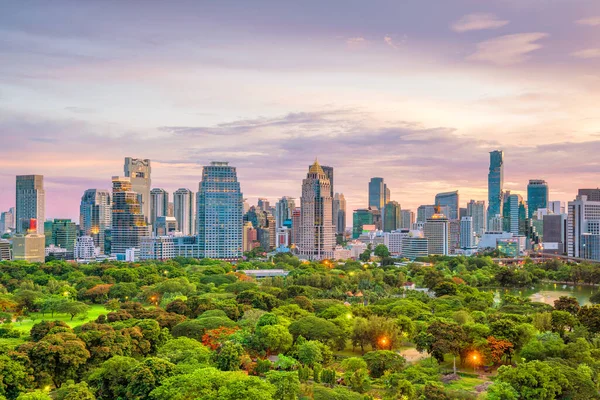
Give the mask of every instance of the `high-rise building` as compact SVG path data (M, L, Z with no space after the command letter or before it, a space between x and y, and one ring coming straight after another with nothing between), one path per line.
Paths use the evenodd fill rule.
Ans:
M335 228L337 234L344 234L346 229L346 201L344 195L341 193L336 193L334 197L333 206L333 216Z
M291 227L292 219L292 213L295 208L295 199L288 196L283 196L276 204L276 211L275 215L276 225L276 229L285 227L283 226Z
M386 195L386 190L387 188L384 182L383 178L377 177L373 177L370 181L368 185L368 207L373 210L383 210L385 205Z
M30 226L31 220L36 220L37 233L43 236L44 232L43 222L45 221L45 194L42 175L21 175L16 177L16 214L15 218L16 224L16 233L24 233L28 231Z
M489 219L488 225L488 229L485 231L487 232L502 232L504 231L503 226L503 219L502 215L498 214Z
M450 227L448 218L443 214L437 213L428 218L423 227L423 235L428 241L428 255L449 255L449 249Z
M149 236L150 232L144 215L142 211L141 197L138 193L133 191L130 177L118 177L114 176L112 180L113 187L112 192L112 209L111 254L126 254L127 249L134 248L139 248L142 237Z
M0 261L8 261L12 260L12 253L9 241L4 239L0 239Z
M600 235L600 201L592 201L588 200L586 195L578 195L575 200L568 203L567 232L567 253L569 257L584 257L589 254L589 249L584 248L583 244L587 244L594 239L587 237L585 241L581 239L584 234L595 235Z
M150 210L149 223L153 226L153 230L155 224L158 217L168 217L169 194L167 191L161 188L155 188L150 191Z
M460 224L460 247L463 249L471 249L475 248L475 244L474 225L473 217L469 216L466 216L461 219Z
M301 208L297 207L293 210L292 215L292 236L291 238L292 244L296 245L298 244L300 240L301 216Z
M15 228L15 208L13 207L8 211L0 213L0 235L4 234L4 233L13 231Z
M195 232L195 223L194 212L195 208L194 197L194 193L190 190L185 188L181 188L174 192L174 211L173 215L177 221L179 231L185 236L192 236Z
M547 214L543 216L543 232L542 230L544 252L559 254L565 254L566 234L567 228L566 224L567 218L567 214Z
M332 216L333 206L333 201L329 179L319 164L317 160L315 160L302 184L300 238L298 248L300 256L306 258L319 260L324 259L333 258L333 253L336 243Z
M417 223L425 223L427 219L431 218L436 212L436 205L420 205L417 210ZM450 213L450 206L439 206L439 212L447 217Z
M54 219L52 223L52 244L58 247L65 249L72 254L74 250L75 243L77 238L77 228L76 224L69 219Z
M549 201L548 207L548 211L553 214L565 214L565 206L563 202L559 201Z
M264 198L259 198L258 200L257 207L262 211L268 212L270 209L270 203L268 199Z
M411 210L401 210L401 223L400 228L403 229L409 229L409 230L413 229L413 225L415 222L415 213Z
M402 245L402 256L407 258L411 260L421 257L427 257L429 254L429 242L427 238L421 235L413 234L416 232L411 231L407 237L403 238Z
M178 227L177 220L173 217L164 216L160 216L156 218L155 224L153 227L154 232L154 236L166 236L171 235L178 231Z
M439 207L447 206L449 209L449 213L445 216L450 220L459 220L459 191L453 191L449 192L440 193L436 194L435 199L435 206L441 206Z
M459 209L459 219L462 219L462 217L468 216L467 213L467 209L466 207L462 207L460 208Z
M401 207L399 203L395 201L390 201L385 205L384 216L384 222L383 224L385 232L391 232L400 229L401 225Z
M479 201L471 200L467 205L467 209L466 216L472 217L473 221L473 229L475 234L481 237L487 229L487 217L486 212L485 201Z
M587 201L596 201L600 202L600 188L597 188L593 189L579 189L578 192L578 196L585 196L587 197Z
M353 211L353 222L352 231L353 233L352 238L357 239L362 233L364 225L373 225L373 214L372 210L368 209L358 209Z
M244 223L243 230L243 253L253 250L257 245L256 243L258 240L257 232L254 228L251 222L248 221Z
M513 235L524 235L526 230L527 208L521 195L517 194L510 194L510 192L506 192L505 204L503 205L504 211L503 218L505 231L513 233Z
M99 248L101 253L105 255L105 231L111 227L112 211L111 193L107 190L93 189L89 189L84 192L81 200L80 209L80 230L83 236L88 236L93 238L95 247Z
M131 190L141 196L140 203L142 213L146 219L146 222L150 221L150 198L151 176L151 161L148 159L139 159L128 157L126 157L124 164L124 176L130 178L131 186Z
M213 162L208 166L204 166L197 196L197 235L204 252L204 257L208 258L231 259L239 259L243 254L242 232L243 222L243 197L237 177L236 169L227 162Z
M488 206L487 215L489 219L502 214L503 210L503 191L504 175L503 173L504 159L503 151L499 150L490 152L490 163L488 177Z
M45 239L43 234L38 234L34 231L25 235L21 234L18 234L13 237L13 260L24 260L30 262L45 262Z
M94 260L97 254L96 251L96 247L94 239L90 236L81 236L77 238L74 249L74 260Z
M549 192L548 185L545 180L535 179L537 180L529 180L527 188L527 199L528 213L527 218L532 218L532 217L538 209L547 209L549 204Z

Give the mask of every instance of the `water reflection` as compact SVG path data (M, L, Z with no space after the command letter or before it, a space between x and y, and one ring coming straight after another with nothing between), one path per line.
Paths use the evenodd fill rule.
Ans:
M568 296L575 297L581 305L587 305L591 304L589 300L590 296L598 291L599 287L583 285L572 285L556 283L544 283L525 288L510 288L494 289L494 302L500 303L500 293L530 298L533 302L542 302L550 305L554 305L554 301L563 296Z

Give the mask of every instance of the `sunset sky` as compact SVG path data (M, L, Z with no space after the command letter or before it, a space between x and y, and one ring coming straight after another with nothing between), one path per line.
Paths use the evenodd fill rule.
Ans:
M529 178L547 179L552 200L571 201L579 187L600 187L600 0L522 0L256 1L7 1L0 4L0 212L14 206L15 174L44 174L46 186L46 217L78 219L80 198L86 188L110 188L111 175L123 175L123 157L151 158L153 187L162 187L171 192L182 186L197 191L202 166L216 159L236 166L244 195L253 204L258 197L300 196L301 182L314 158L335 168L335 191L345 193L349 210L367 206L367 183L372 176L382 176L404 209L432 203L436 192L460 189L461 207L470 199L487 200L488 151L501 148L505 153L505 188L523 193Z

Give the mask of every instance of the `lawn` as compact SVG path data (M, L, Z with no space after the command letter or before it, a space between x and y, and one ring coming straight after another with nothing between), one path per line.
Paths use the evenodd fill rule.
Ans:
M45 320L48 321L54 321L56 320L65 322L72 328L97 319L99 315L108 313L109 311L102 305L91 305L86 315L82 319L82 316L75 316L71 322L71 315L60 313L55 313L53 318L48 312L44 317L41 313L32 313L33 319L26 319L20 322L14 322L13 327L23 333L28 334L32 327L36 324Z
M448 389L465 391L468 392L475 392L475 387L485 382L485 380L477 378L469 377L461 377L461 379L455 381L449 382L451 383L445 385Z

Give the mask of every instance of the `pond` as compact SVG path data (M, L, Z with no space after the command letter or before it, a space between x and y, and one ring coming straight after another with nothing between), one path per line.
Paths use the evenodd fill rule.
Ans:
M596 293L600 288L596 286L580 285L573 285L558 283L542 283L530 287L518 288L509 288L493 289L495 296L495 302L500 303L500 293L508 293L528 298L535 302L540 302L553 305L555 300L562 296L568 296L575 297L581 305L587 305L591 304L589 298L592 294Z

